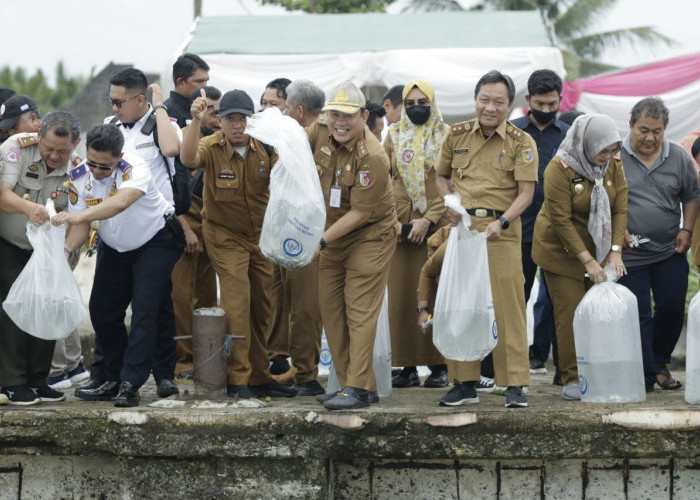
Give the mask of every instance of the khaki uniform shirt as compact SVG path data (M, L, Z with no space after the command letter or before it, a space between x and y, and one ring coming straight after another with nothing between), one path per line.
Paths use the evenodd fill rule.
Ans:
M519 181L537 182L538 158L537 149L531 136L504 120L489 138L485 140L477 118L451 126L443 145L436 169L438 174L451 178L455 191L461 195L462 206L468 209L482 208L501 211L506 211L517 197Z
M414 219L425 218L429 220L432 224L429 232L433 232L435 228L443 225L448 222L442 217L446 214L446 209L443 201L437 190L435 182L435 171L432 167L425 170L425 185L427 205L426 212L422 214L418 211L413 209L411 200L407 192L403 181L397 169L397 163L393 143L390 136L387 136L384 143L384 149L390 159L390 163L393 182L393 191L396 202L396 209L399 222L403 223L407 223Z
M389 160L378 141L366 127L358 137L342 145L337 145L326 125L316 122L307 129L323 192L327 210L326 229L331 226L352 208L372 214L366 224L373 224L394 216L395 212L395 205L390 176ZM336 187L341 190L341 200L340 207L330 207L331 189Z
M33 202L44 205L48 198L52 198L57 211L65 210L69 201L67 183L69 179L70 168L81 163L81 159L74 153L71 162L48 173L44 160L40 156L37 133L21 133L13 136L6 140L0 147L0 182L10 184L13 188L14 193L21 197L26 197ZM32 249L26 235L26 224L29 218L23 214L10 214L0 210L0 237L18 247L28 250Z
M595 246L588 230L591 194L594 184L581 176L562 162L559 156L555 156L545 170L545 202L536 220L533 238L532 258L534 262L547 271L580 280L584 279L585 267L577 258L578 254L587 249L595 258ZM609 198L611 210L612 245L623 246L625 230L627 223L627 185L621 160L619 155L611 160L603 180L603 184Z
M260 234L269 197L270 170L278 158L274 152L270 158L261 143L251 137L245 159L237 152L221 131L200 140L198 152L200 159L199 167L204 169L203 205L202 218L213 224L237 233L253 236Z

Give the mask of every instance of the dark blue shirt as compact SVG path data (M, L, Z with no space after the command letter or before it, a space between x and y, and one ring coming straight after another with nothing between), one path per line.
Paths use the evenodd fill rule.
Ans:
M542 131L530 120L529 115L510 121L516 126L530 135L536 143L539 157L538 174L538 181L535 186L532 204L521 214L522 234L522 242L531 243L533 239L533 231L536 218L544 201L544 172L546 167L555 155L570 126L556 119Z

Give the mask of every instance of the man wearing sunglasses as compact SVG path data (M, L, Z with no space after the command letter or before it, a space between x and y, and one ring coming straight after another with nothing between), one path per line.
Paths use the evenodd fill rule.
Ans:
M184 236L182 228L174 214L174 208L158 189L146 163L139 156L123 153L124 139L116 125L106 124L94 127L87 133L87 160L71 171L69 189L70 207L52 219L53 225L70 224L66 236L66 250L72 252L79 248L88 236L91 222L100 221L98 235L101 241L90 303L90 315L96 334L96 345L101 346L106 382L96 388L78 388L75 396L85 400L114 400L117 407L130 407L139 405L138 389L150 376L153 360L159 347L157 335L170 297L170 278L173 267L184 247ZM124 322L125 312L130 302L132 309L131 329L128 337Z
M0 302L4 301L12 284L26 265L33 251L26 234L26 225L28 221L38 227L50 219L45 207L47 198L52 198L58 211L65 209L68 204L69 195L64 183L69 179L68 170L82 161L73 153L80 140L80 123L72 114L65 112L53 112L46 115L40 133L24 133L13 135L0 146ZM45 380L49 373L55 342L36 338L19 329L4 311L0 309L0 385L12 405L28 405L37 404L41 401L63 401L66 395L50 388ZM82 240L73 248L80 248Z

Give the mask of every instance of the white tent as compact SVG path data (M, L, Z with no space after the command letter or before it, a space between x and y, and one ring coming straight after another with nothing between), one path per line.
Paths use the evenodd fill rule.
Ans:
M534 70L545 68L564 74L562 57L558 49L549 46L539 14L529 11L473 11L455 13L315 15L206 17L198 19L177 55L185 51L200 54L210 66L210 83L224 92L235 88L246 90L257 103L267 82L277 77L302 78L314 81L328 93L342 81L351 80L360 86L388 88L418 77L429 81L435 86L438 105L446 119L453 122L474 114L473 91L478 78L491 69L498 69L512 77L516 85L516 106L523 105L527 79ZM169 65L162 78L165 88L172 85Z

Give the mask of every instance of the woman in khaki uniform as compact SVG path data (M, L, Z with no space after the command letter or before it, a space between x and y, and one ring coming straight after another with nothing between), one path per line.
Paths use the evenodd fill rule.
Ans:
M410 224L410 233L405 237L400 237L391 264L388 286L389 296L389 315L392 351L392 366L404 366L401 373L393 379L392 386L398 388L420 385L416 365L428 365L432 372L425 382L425 387L444 387L448 385L446 363L433 344L431 333L424 334L416 324L413 312L415 301L414 291L417 286L421 268L427 259L426 239L437 229L447 223L444 204L436 189L434 165L438 158L443 140L449 129L443 121L434 98L434 89L430 83L420 80L413 80L404 87L402 96L404 105L399 122L392 124L384 144L384 148L390 160L397 215L400 224Z
M580 397L573 329L574 311L586 292L593 284L607 280L603 267L610 261L619 274L626 274L621 255L627 220L627 186L619 154L621 140L614 121L605 115L583 115L575 121L555 156L545 170L545 202L536 220L532 254L533 259L543 270L553 304L560 365L563 385L562 396L568 400L576 400Z

